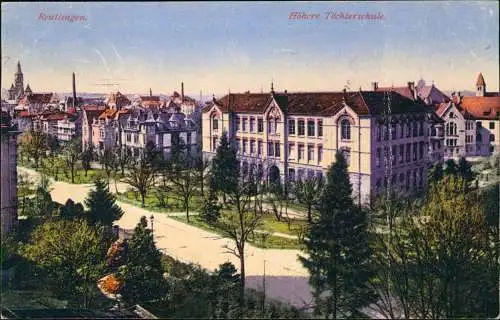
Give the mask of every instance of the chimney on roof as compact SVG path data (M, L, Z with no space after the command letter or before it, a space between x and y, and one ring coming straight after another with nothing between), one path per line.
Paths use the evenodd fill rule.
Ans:
M181 100L183 103L184 99L184 84L185 83L181 82Z
M73 108L75 108L76 104L76 85L75 74L73 71L72 78L72 84L73 100ZM67 105L66 108L68 107Z
M378 82L372 82L372 89L373 91L377 91L378 87Z

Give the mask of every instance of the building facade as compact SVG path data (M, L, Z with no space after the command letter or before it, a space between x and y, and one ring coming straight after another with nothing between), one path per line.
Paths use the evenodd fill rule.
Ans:
M229 94L203 108L202 125L203 152L206 159L214 156L220 136L225 131L237 148L243 174L256 171L271 180L291 181L313 176L323 176L334 160L336 151L342 152L347 160L354 196L360 203L367 204L384 190L390 180L393 189L398 192L408 193L424 187L429 161L429 136L431 124L428 108L423 104L393 92L343 92L277 93L273 91L269 94ZM390 118L383 115L388 103L392 106Z
M487 92L483 75L479 73L476 83L476 96L461 96L460 93L452 95L451 101L445 103L441 103L436 109L437 115L443 119L445 124L445 151L444 158L449 159L463 157L489 156L493 153L500 151L500 97L497 92Z
M120 121L121 145L130 155L136 158L141 156L149 143L155 146L157 150L160 150L164 159L170 158L173 145L178 142L185 146L185 150L193 157L197 157L198 144L197 129L193 121L180 112L170 113L139 110L135 110L127 115L124 121Z
M0 132L1 148L0 152L1 158L0 168L1 194L1 237L3 238L9 234L12 230L16 228L18 219L17 214L17 136L19 133L16 126L11 124L11 119L8 113L1 111L0 128Z

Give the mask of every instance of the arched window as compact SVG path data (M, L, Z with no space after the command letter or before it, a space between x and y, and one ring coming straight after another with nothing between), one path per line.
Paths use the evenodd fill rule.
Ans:
M341 121L341 139L344 140L350 140L351 138L351 134L350 123L348 119L345 119Z

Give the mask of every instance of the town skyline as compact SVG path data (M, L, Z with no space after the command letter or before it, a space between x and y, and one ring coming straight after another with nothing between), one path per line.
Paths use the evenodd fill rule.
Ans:
M229 92L268 92L272 81L277 91L341 91L347 83L350 90L370 90L371 82L378 82L382 86L397 86L424 78L429 85L433 81L442 90L474 90L474 83L480 71L484 75L489 91L498 91L499 55L498 3L485 2L433 3L286 3L276 4L260 2L256 4L193 3L147 4L84 4L80 3L2 4L2 89L9 89L17 61L21 61L25 78L35 92L47 91L68 92L71 87L71 73L77 74L77 90L81 92L104 92L115 91L141 93L167 93L178 89L183 81L188 94L198 98L200 90L206 96L219 96ZM384 14L383 20L334 20L322 19L329 12ZM321 20L291 19L293 12L321 15ZM86 19L72 22L57 19L57 15L74 15ZM95 83L120 83L107 90Z

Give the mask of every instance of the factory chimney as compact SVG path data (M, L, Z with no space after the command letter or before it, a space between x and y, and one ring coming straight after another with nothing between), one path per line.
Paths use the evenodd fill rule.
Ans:
M184 102L184 84L185 83L181 82L181 101Z
M73 103L73 108L75 108L76 104L76 85L75 74L73 71L72 77L72 81Z

